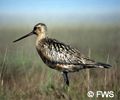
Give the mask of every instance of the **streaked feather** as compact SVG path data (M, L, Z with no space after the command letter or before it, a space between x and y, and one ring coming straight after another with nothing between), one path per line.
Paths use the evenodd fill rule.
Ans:
M52 68L57 69L56 67L61 67L61 69L59 68L57 68L63 71L64 70L71 71L75 71L86 68L94 68L98 66L96 62L95 61L88 58L81 54L80 51L75 48L73 48L69 45L67 45L63 43L56 40L56 39L45 38L40 41L39 42L38 46L36 47L38 52L40 55L42 59L46 64Z

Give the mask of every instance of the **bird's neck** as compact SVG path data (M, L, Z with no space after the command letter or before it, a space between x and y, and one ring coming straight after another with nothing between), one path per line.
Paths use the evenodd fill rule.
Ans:
M42 33L38 35L36 40L36 44L37 46L39 42L46 37L45 33Z

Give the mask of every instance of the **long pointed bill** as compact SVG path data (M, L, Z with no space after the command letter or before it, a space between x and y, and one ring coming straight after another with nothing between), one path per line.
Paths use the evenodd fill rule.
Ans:
M33 35L33 32L31 32L27 34L26 35L21 37L21 38L15 40L12 42L16 42L25 38L31 35Z

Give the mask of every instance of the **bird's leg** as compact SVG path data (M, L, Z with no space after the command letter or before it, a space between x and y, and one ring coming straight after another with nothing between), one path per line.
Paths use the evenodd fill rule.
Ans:
M69 86L69 81L68 76L68 72L62 72L65 84L68 86Z

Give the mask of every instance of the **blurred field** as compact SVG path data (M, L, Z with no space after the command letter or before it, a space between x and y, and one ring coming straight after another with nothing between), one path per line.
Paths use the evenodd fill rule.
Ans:
M56 27L49 24L48 29L48 36L57 39L73 46L80 49L82 53L98 61L110 63L113 67L109 69L98 69L82 70L76 73L69 74L70 84L69 90L64 89L63 86L64 84L62 75L58 72L49 68L42 62L35 49L35 36L29 37L17 43L13 44L12 41L26 33L32 30L32 26L20 27L14 26L16 27L1 27L0 30L0 100L90 100L87 96L87 91L91 90L95 92L99 90L104 91L114 91L115 97L109 99L110 100L118 100L117 94L120 93L120 37L120 25L112 24L105 25L99 24L101 25L92 24L86 25L80 24L82 25L77 25L73 27L72 24L67 26L61 25ZM91 100L107 100L108 99L99 97L100 98L92 98Z

